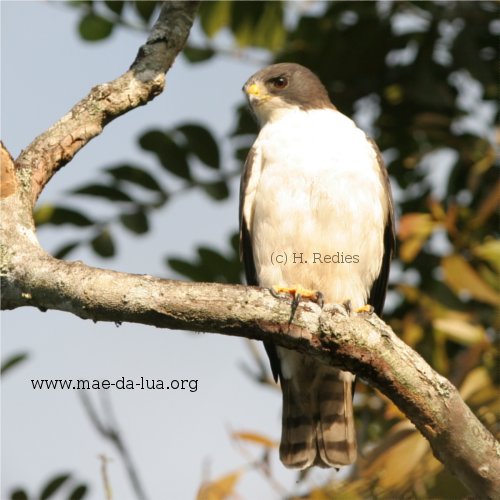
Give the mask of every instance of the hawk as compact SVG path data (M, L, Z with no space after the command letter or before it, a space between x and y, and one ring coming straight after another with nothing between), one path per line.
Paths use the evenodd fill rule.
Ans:
M384 303L394 239L392 196L386 170L377 147L354 122L335 108L318 76L299 64L283 63L269 66L253 75L243 87L251 109L260 126L260 132L247 157L240 186L240 250L248 284L284 290L304 296L310 291L320 291L325 301L331 303L350 303L352 308L361 309L369 303L379 315ZM325 365L306 355L265 342L275 380L280 381L283 395L282 431L279 457L285 466L302 470L311 466L336 467L352 463L356 457L356 442L352 403L354 375L347 371Z

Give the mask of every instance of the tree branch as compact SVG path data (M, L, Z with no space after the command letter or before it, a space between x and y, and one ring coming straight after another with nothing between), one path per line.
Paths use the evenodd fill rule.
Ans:
M200 1L174 1L164 3L158 20L155 24L147 41L139 50L136 58L129 70L113 81L96 86L62 118L45 132L36 138L19 156L16 161L16 168L26 172L22 176L25 188L30 189L29 198L33 207L45 185L57 171L71 160L76 153L92 139L101 133L105 125L123 114L150 101L163 91L166 73L185 44Z
M27 305L69 312L83 318L96 321L133 322L164 328L201 331L271 341L281 346L307 353L331 365L341 366L357 374L396 403L429 441L436 457L442 462L477 495L496 499L500 490L500 445L473 414L450 382L436 373L418 354L400 340L387 325L374 315L350 315L337 306L328 305L321 309L314 303L301 303L291 320L290 300L276 299L265 289L232 285L179 282L92 268L80 262L62 262L52 258L40 249L31 248L29 252L13 258L14 269L9 275L9 284L3 290L3 308L10 309Z

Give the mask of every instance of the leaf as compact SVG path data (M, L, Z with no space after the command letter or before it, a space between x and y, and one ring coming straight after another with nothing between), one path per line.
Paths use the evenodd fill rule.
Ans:
M23 490L21 489L15 489L10 495L10 500L29 500L28 494Z
M157 2L148 0L141 0L134 2L134 5L141 18L146 22L149 22L153 14L156 7Z
M414 348L424 337L424 330L422 326L417 319L414 314L408 312L403 319L402 332L402 338L405 343Z
M250 147L246 146L242 147L235 150L234 157L238 160L239 160L243 165L246 160L248 156L249 150L250 152Z
M431 234L436 224L432 219L430 214L424 213L410 213L403 215L400 219L398 236L402 243L399 250L400 257L405 262L412 262Z
M470 294L476 300L496 306L500 304L500 295L482 279L474 269L462 256L456 254L443 258L442 265L444 273L444 282L457 294L465 292Z
M199 10L199 15L202 29L209 38L211 38L223 28L228 26L231 16L232 2L225 0L220 0L218 1L209 1L201 2Z
M261 47L276 51L282 47L286 37L286 32L283 23L283 7L280 2L234 2L231 14L231 28L239 46L254 46Z
M472 248L472 253L476 256L486 261L492 265L499 273L500 271L500 240L494 240L492 239L480 245L476 246Z
M214 50L210 48L205 48L197 47L190 45L186 45L183 50L183 54L191 63L195 63L204 62L212 58L215 54Z
M54 252L54 257L57 259L63 259L76 248L82 243L79 241L74 241L65 245L64 245Z
M81 18L78 29L81 37L85 40L90 41L98 41L106 38L110 36L114 27L113 23L102 17L92 12L91 12Z
M117 180L129 182L150 190L164 193L163 189L154 177L148 172L145 169L125 164L109 168L105 170Z
M466 321L455 318L438 318L433 320L433 327L438 331L445 334L447 339L451 340L463 345L472 345L480 342L485 339L485 331L483 327L479 325L473 325Z
M91 184L74 190L71 192L75 194L84 195L98 197L103 198L109 201L120 201L129 202L133 201L129 195L117 188L109 186L96 184Z
M51 497L71 476L70 474L62 474L57 476L50 480L44 487L40 496L40 500L45 500Z
M106 7L116 14L119 15L122 13L124 5L124 1L110 0L105 0L104 4L105 3Z
M7 371L11 369L28 358L28 354L26 353L20 353L12 356L6 359L6 360L2 362L0 371L0 375L4 375Z
M131 231L136 234L143 234L149 231L149 225L147 217L143 210L138 211L133 213L126 214L122 214L120 217L121 222L125 227Z
M485 367L481 366L476 368L469 373L466 377L461 386L459 391L462 398L465 402L472 396L480 391L485 388L492 385L491 379Z
M111 257L115 254L115 250L113 240L108 230L104 230L91 241L91 245L94 251L99 255L105 258Z
M377 478L377 486L384 490L401 486L413 476L418 475L422 466L429 464L431 468L443 466L432 456L429 444L414 428L412 424L405 420L395 425L386 437L385 441L371 452L366 465L361 472L361 476L367 478Z
M186 155L186 151L173 141L171 137L159 130L151 130L143 134L139 139L139 144L143 149L154 153L158 158L162 166L175 175L185 179L191 179L191 175Z
M471 227L479 227L483 224L494 214L498 213L498 201L500 197L500 180L492 188L485 198L482 201L478 209L471 222Z
M229 190L226 181L216 181L214 182L200 183L200 186L204 189L205 193L209 195L213 199L219 201L227 199L229 196Z
M269 448L275 448L279 445L277 442L259 434L247 432L235 432L230 436L234 439L242 440L250 442L257 444L262 445Z
M403 241L409 237L420 236L425 236L429 234L429 230L433 228L433 222L429 213L409 213L404 215L400 218L398 234L399 239Z
M68 500L80 500L85 497L86 493L87 495L88 487L84 484L82 484L73 489L68 498Z
M286 32L283 21L283 5L279 2L266 2L264 11L261 17L260 21L254 34L254 44L258 46L266 48L273 51L278 51L283 47L286 37Z
M208 129L200 125L194 124L185 124L176 129L185 136L189 150L189 152L194 154L203 162L208 166L217 169L220 167L220 158L219 149L217 143Z
M202 484L197 494L197 500L223 500L235 495L235 487L242 474L242 471L237 471L227 475L215 481L212 481L208 483Z
M193 281L211 281L206 276L206 270L201 269L199 265L193 264L189 262L182 259L174 258L167 258L167 265L173 270L179 274L188 278Z
M74 209L63 207L57 207L49 205L43 205L35 210L34 215L35 225L40 226L45 224L60 225L69 224L81 227L89 226L94 223L86 216Z

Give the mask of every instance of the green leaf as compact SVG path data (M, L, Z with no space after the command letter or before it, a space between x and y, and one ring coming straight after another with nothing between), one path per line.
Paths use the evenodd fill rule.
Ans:
M241 265L239 259L239 252L235 252L228 258L219 252L207 247L198 247L198 254L200 258L200 267L206 270L210 270L209 280L215 282L240 283Z
M85 497L88 490L88 489L87 485L83 484L82 484L78 486L69 494L68 500L80 500Z
M92 12L90 12L81 19L78 27L80 35L84 40L91 41L98 41L106 38L110 36L114 27L113 23L102 17Z
M21 489L15 489L10 495L10 500L29 500L28 494L23 490Z
M188 45L184 47L182 54L192 63L197 63L207 61L215 55L215 50L208 48L201 48Z
M175 258L171 258L167 259L167 263L170 268L180 274L194 281L218 282L231 283L239 283L241 279L241 274L242 268L239 259L239 250L234 247L228 257L211 248L202 246L197 249L198 257L191 262L183 259ZM233 248L235 242L232 240L239 239L238 234L232 236L230 241Z
M240 237L239 231L235 231L230 237L230 245L234 253L238 258L239 260Z
M264 12L260 20L257 30L254 35L255 44L273 51L277 51L284 47L286 36L286 32L283 20L284 15L283 10L283 4L280 2L266 2Z
M49 498L54 495L61 486L70 478L70 474L62 474L55 477L48 482L43 489L40 496L40 500L45 500Z
M149 229L149 225L147 217L144 211L140 210L134 213L124 214L120 215L120 219L123 225L132 232L136 234L142 234L146 233Z
M255 136L258 132L258 127L249 110L247 106L242 105L238 108L236 112L237 116L237 123L235 128L231 135L232 137L236 136L250 134Z
M241 162L243 165L246 160L247 157L250 150L250 147L245 147L237 148L234 154L235 158Z
M121 1L111 0L107 0L103 3L105 3L106 7L116 14L121 16L125 2Z
M216 181L212 182L201 183L200 185L204 190L212 199L219 201L229 198L229 190L226 181Z
M69 224L81 227L89 226L94 223L87 217L76 210L64 207L56 207L48 205L43 205L35 210L34 215L35 225L40 226L46 224L58 225Z
M235 2L231 14L231 27L236 40L240 46L254 46L261 47L276 51L283 47L286 36L286 31L283 22L283 6L281 2Z
M75 241L64 245L54 252L54 257L57 259L63 259L69 254L76 248L81 245L81 241Z
M188 146L190 152L194 154L203 162L208 166L215 169L218 169L220 165L220 157L218 145L210 131L201 125L193 124L185 124L176 129L185 136Z
M144 0L140 0L135 2L134 1L134 5L141 18L146 22L149 22L153 14L156 7L157 3L156 1Z
M28 354L26 353L20 353L12 356L3 361L1 365L0 374L3 375L9 370L13 368L15 366L24 361L28 358Z
M122 201L129 202L133 201L129 195L117 188L109 186L96 184L92 184L73 190L72 193L82 195L93 196L103 198L109 201Z
M199 14L202 29L209 38L211 38L223 28L229 25L231 15L232 3L226 0L221 0L217 1L205 1L200 3Z
M182 148L168 135L158 130L151 130L143 134L139 139L139 143L142 148L155 154L158 158L163 167L176 176L186 179L191 179L191 175L186 155L186 151Z
M205 279L205 272L198 265L194 265L182 259L172 258L168 258L167 261L168 266L177 273L190 279L193 281L208 281Z
M109 167L106 171L113 176L116 180L129 182L150 190L163 193L163 189L154 177L148 172L145 169L125 164L110 168Z
M93 249L96 253L102 257L107 258L114 256L115 250L113 240L108 230L104 230L90 242Z

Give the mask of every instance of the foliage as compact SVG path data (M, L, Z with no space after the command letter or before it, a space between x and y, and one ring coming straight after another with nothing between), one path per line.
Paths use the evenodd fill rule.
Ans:
M64 473L66 474L59 474L52 477L44 484L39 494L35 496L29 495L23 488L15 488L10 495L10 500L28 500L32 499L47 500L57 497L58 498L64 498L67 500L80 500L88 497L88 486L82 483L77 483L70 474Z
M499 8L497 2L328 2L309 13L307 7L275 2L214 2L202 2L199 22L206 38L202 45L188 45L183 55L194 64L231 51L219 45L219 32L230 33L236 47L265 49L269 62L292 61L306 65L321 77L338 109L358 120L375 138L386 160L399 214L397 253L394 260L386 316L392 327L436 369L452 380L483 423L495 434L499 434L498 351L493 345L493 335L500 325L496 309L500 305L498 222L497 204L500 194L500 183L494 168L493 124L497 121ZM142 150L153 155L166 172L162 180L142 165L121 164L105 167L105 182L88 184L74 189L71 195L102 198L117 208L115 218L97 221L71 206L39 206L36 215L38 224L73 224L88 235L64 245L55 253L62 258L80 245L89 244L102 257L112 257L117 252L111 228L119 223L137 236L149 232L148 214L165 206L172 197L190 189L200 189L215 202L229 197L228 179L235 174L222 167L219 143L209 129L199 124L184 124L168 130L146 130L138 140ZM333 480L311 489L307 498L419 497L460 497L467 492L434 458L426 441L410 427L393 403L359 383L355 402L361 446L368 451L345 482ZM150 24L158 2L87 2L74 3L81 11L79 30L84 39L94 41L109 37L117 26L145 29ZM239 277L236 239L231 237L231 255L223 255L206 244L200 245L194 262L169 256L165 261L176 272L194 280L236 282ZM237 113L237 125L228 141L235 159L241 161L257 130L243 104ZM236 471L201 488L199 497L222 498L232 493L242 472ZM268 481L269 440L255 439L253 445L263 449L258 461ZM200 166L210 179L196 174ZM166 188L175 179L179 189Z

